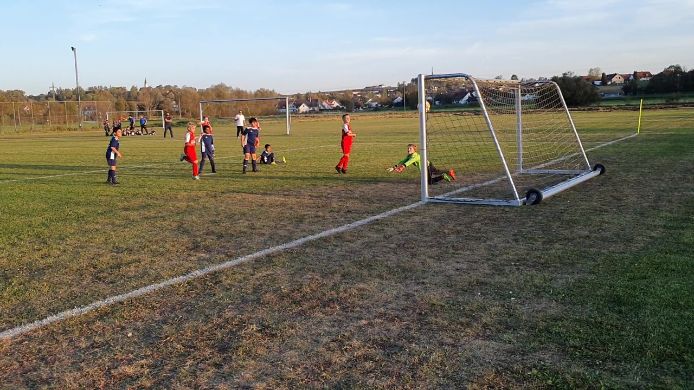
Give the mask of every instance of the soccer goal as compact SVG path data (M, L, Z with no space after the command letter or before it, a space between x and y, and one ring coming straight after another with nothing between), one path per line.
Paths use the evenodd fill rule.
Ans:
M291 130L291 110L289 109L289 97L283 96L275 96L273 97L243 98L211 100L204 100L199 102L200 121L205 115L209 118L213 127L218 126L236 128L235 119L237 114L242 113L245 118L245 125L248 126L248 120L252 117L258 118L265 133L268 131L282 133L289 135Z
M163 130L165 125L164 120L164 110L130 110L128 111L112 111L106 113L106 120L110 123L114 120L118 119L122 121L124 130L128 125L127 120L130 115L134 118L134 125L136 129L140 129L140 123L139 121L141 116L147 118L147 125L148 129L159 128Z
M438 75L418 75L418 86L420 138L420 157L441 170L454 169L457 179L430 185L422 174L421 199L425 201L517 206L537 203L573 186L603 173L605 169L600 163L591 167L569 111L557 83L549 81L480 80L466 74L442 74Z

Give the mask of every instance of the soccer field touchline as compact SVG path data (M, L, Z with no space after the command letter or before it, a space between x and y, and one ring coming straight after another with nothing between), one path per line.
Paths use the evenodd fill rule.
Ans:
M218 264L190 272L184 275L172 278L159 283L153 284L125 293L109 297L84 306L64 311L30 323L5 330L0 333L0 340L9 339L66 319L86 314L100 308L105 307L131 299L138 298L146 294L177 284L183 283L215 272L224 270L255 259L300 246L306 243L348 231L426 204L425 202L419 201L409 205L398 207L370 217L304 237L282 244L268 248ZM601 144L585 150L587 152L617 143L635 137L637 133Z

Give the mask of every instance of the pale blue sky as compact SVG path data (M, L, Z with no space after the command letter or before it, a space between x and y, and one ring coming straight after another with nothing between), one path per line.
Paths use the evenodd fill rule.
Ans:
M642 70L658 72L672 63L694 68L694 0L630 0L438 1L315 1L129 0L0 0L3 12L0 47L3 54L0 90L21 89L31 94L46 93L53 82L57 87L74 88L74 60L69 46L77 46L80 85L141 86L146 76L149 85L172 84L203 88L220 82L244 89L270 88L282 93L353 88L377 84L395 84L423 73L465 72L480 77L505 76L533 77L559 75L566 70L585 75L592 66L609 73Z

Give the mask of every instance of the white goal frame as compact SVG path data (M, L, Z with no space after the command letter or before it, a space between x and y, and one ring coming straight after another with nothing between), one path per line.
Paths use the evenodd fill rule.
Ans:
M280 101L284 101L285 105L286 135L290 135L291 129L291 115L289 105L289 96L275 96L273 97L243 98L225 99L205 100L199 101L199 108L200 122L202 122L204 114L203 111L203 105L207 104L216 103L234 103L241 102L264 101L269 101L273 100Z
M139 125L137 116L141 114L145 115L149 119L153 117L148 114L151 113L158 113L157 117L160 117L162 123L161 127L162 131L165 127L164 114L164 110L126 110L122 111L112 111L106 112L106 120L110 122L113 118L110 118L110 114L127 114L125 115L135 114L136 120L136 127Z
M601 164L591 167L572 118L558 85L551 81L532 82L536 85L541 85L555 88L565 115L578 147L571 155L557 158L535 166L525 166L523 149L524 135L522 104L522 83L517 81L504 81L508 84L516 83L515 96L516 134L515 138L517 159L513 173L509 168L486 104L488 96L484 95L474 77L463 73L430 75L418 74L418 102L420 137L420 155L422 163L421 186L421 201L426 202L437 202L507 206L520 206L526 204L535 204L558 193L603 173L605 169ZM502 175L482 183L474 183L437 196L431 196L427 171L428 153L427 116L430 115L426 93L426 80L446 79L463 78L468 80L474 88L486 126L504 171ZM525 194L520 195L513 178L520 174L536 175L549 174L559 176L564 175L570 178L544 188L532 188ZM497 183L507 181L511 187L512 199L498 199L461 197L460 193ZM552 169L550 166L570 157L580 162L578 169ZM498 80L479 80L487 82L495 82Z

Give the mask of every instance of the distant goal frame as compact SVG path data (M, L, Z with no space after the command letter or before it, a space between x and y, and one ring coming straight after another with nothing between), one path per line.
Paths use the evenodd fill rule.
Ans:
M161 129L165 129L165 117L164 110L156 109L151 110L132 110L114 111L110 111L106 112L106 121L110 121L114 119L109 116L109 114L117 114L121 113L129 115L132 114L141 115L139 114L146 113L155 112L159 114L160 118L156 118L161 120ZM147 116L148 122L151 117ZM135 124L137 127L137 118L136 119Z
M286 131L286 135L290 135L291 131L291 115L289 107L289 96L276 96L272 97L244 98L221 99L205 100L199 101L199 118L201 123L203 120L203 105L213 103L234 103L241 102L264 101L269 101L273 100L285 102L285 115Z

